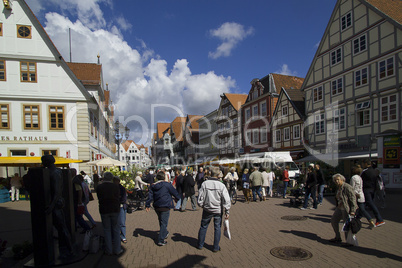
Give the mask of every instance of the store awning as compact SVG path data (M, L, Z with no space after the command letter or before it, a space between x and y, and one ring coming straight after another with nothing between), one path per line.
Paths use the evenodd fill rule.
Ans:
M339 153L336 157L336 153L335 156L331 154L326 154L310 155L301 159L296 160L296 162L314 162L321 161L325 162L330 161L336 160L335 161L339 160L356 159L362 159L369 158L370 156L368 152L350 152L346 153ZM379 154L375 153L371 153L371 158L377 158Z
M40 166L42 162L41 161L41 157L29 156L14 156L10 157L0 157L0 166ZM73 159L55 156L55 165L58 166L64 166L73 163L82 163L83 161L84 160Z

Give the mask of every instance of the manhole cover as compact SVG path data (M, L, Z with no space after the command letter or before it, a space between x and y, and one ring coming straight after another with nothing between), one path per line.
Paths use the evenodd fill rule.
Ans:
M280 218L284 220L295 221L299 221L306 220L309 218L301 216L289 215L291 216L284 216Z
M310 259L312 257L312 253L304 249L295 247L287 246L283 246L285 247L278 247L271 249L270 253L274 256L281 259L293 261L298 261Z

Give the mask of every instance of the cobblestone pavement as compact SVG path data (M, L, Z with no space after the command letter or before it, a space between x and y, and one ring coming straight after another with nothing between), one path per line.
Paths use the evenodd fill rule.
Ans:
M88 256L82 261L67 267L211 267L287 267L291 266L310 267L402 267L402 215L400 207L402 196L402 190L389 190L387 196L387 207L380 210L386 222L383 226L369 230L367 221L363 219L362 230L357 234L359 247L348 247L328 242L334 235L330 221L334 209L333 196L326 197L322 206L315 210L302 210L289 206L289 199L271 198L266 201L247 204L242 202L242 196L239 191L240 201L233 205L230 214L230 228L233 240L229 240L222 235L220 244L222 249L219 253L212 253L213 233L213 223L208 230L204 249L198 250L196 245L202 210L181 212L171 211L168 229L170 233L167 246L159 247L154 243L159 228L155 211L138 211L127 215L127 235L128 243L123 245L125 252L120 256L107 256L100 253ZM14 243L32 239L30 226L29 201L0 203L1 220L0 227L0 237ZM272 248L290 246L305 249L312 253L312 258L301 261L294 261L279 259L270 253ZM103 234L96 200L89 203L89 209L98 225L94 233ZM308 220L296 221L283 220L283 216L306 216ZM20 261L15 267L22 266ZM186 208L192 208L189 203Z

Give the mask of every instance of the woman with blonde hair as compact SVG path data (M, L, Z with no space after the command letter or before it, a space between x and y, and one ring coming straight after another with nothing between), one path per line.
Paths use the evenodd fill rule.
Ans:
M335 233L335 238L331 239L330 242L337 243L343 242L342 241L339 228L339 224L341 220L346 221L349 215L354 217L357 207L355 192L350 184L346 184L344 176L338 173L332 176L333 180L338 189L336 193L336 206L335 211L331 219L331 224ZM345 231L345 239L347 234Z
M137 191L138 196L142 199L146 198L143 192L143 185L149 185L149 184L143 181L141 177L142 177L142 172L140 171L138 171L135 179L135 183L134 190Z

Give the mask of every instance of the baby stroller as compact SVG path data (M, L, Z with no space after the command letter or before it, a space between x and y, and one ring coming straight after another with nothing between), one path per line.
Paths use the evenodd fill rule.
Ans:
M139 193L137 192L143 190L135 190L131 193L128 193L127 200L128 207L127 208L127 213L131 213L139 209L144 209L145 207L145 201L146 199L141 198Z
M298 207L302 205L303 205L304 201L305 193L304 185L302 182L297 189L295 189L291 190L291 195L294 197L290 198L290 206L294 207Z

